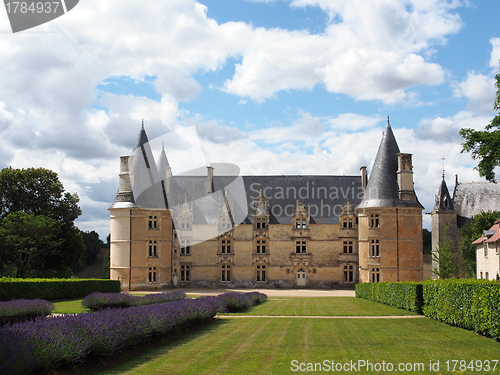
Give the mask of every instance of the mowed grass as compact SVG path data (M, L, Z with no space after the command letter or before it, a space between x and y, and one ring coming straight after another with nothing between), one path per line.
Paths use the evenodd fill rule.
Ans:
M230 315L248 315L271 316L393 316L418 315L411 312L386 305L377 302L351 297L318 297L314 298L308 297L304 298L296 297L294 298L269 298L266 302L244 312Z
M79 299L75 300L68 300L54 301L55 309L54 313L59 314L76 314L81 313L88 312L91 310L86 308L85 308L81 305L82 299Z
M91 368L89 374L256 374L292 374L292 360L301 363L322 363L326 360L343 363L360 360L369 361L373 364L385 362L396 366L400 363L413 365L422 364L424 371L412 371L411 373L438 374L454 373L446 370L446 360L487 360L498 359L500 344L493 340L482 337L465 330L448 326L431 319L377 319L253 318L249 317L237 319L218 319L212 324L166 344L150 348L135 356L124 356L120 363L104 369ZM440 361L440 372L429 371L429 362ZM357 368L354 374L389 373L385 372L368 371L364 368Z

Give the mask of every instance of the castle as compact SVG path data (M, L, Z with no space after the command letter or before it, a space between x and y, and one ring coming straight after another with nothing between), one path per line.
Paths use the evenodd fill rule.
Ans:
M353 287L356 282L418 281L423 279L422 207L417 198L413 186L412 154L401 153L388 120L369 179L364 166L359 176L314 175L306 176L239 176L226 165L212 164L201 177L199 173L174 175L163 148L156 165L143 125L131 156L122 156L120 162L119 189L111 208L110 278L120 280L123 290L150 290L177 287L252 287L275 288L309 287L320 288Z

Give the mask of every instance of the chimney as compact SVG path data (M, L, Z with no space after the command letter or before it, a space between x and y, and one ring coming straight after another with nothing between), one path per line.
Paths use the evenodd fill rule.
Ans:
M213 179L213 172L214 168L210 166L207 166L207 191L208 193L212 193L214 192Z
M133 170L133 156L120 156L119 189L116 200L122 202L134 202L132 191L134 181Z
M397 179L399 190L399 199L403 201L416 201L416 195L414 191L413 174L412 158L412 154L398 153L398 164Z
M361 173L361 179L363 191L365 190L368 182L367 173L367 168L366 166L362 166L360 169Z

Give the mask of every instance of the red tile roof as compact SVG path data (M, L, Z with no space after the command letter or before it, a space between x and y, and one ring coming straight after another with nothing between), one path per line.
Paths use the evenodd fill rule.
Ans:
M494 242L496 242L500 240L500 219L496 221L495 221L494 225L488 230L493 231L495 231L495 233L489 237L485 239L484 235L474 241L473 242L472 244L479 244L485 242L489 243Z

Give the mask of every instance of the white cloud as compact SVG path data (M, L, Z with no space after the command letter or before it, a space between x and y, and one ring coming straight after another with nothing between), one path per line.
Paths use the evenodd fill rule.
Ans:
M440 0L404 3L393 0L382 0L374 2L345 0L294 0L292 6L319 6L330 14L332 21L323 35L312 35L305 31L293 31L256 29L251 38L244 45L242 63L236 65L236 72L232 79L225 81L225 91L260 101L270 97L280 90L302 89L311 90L317 83L324 83L329 92L348 94L356 99L369 100L381 100L388 104L406 100L405 89L422 84L435 85L444 82L444 70L439 64L427 62L422 56L436 44L445 44L447 35L457 32L461 26L460 16L450 12L456 6Z
M491 37L490 42L492 46L492 51L489 64L491 68L493 68L497 72L500 67L500 38L492 38Z
M460 83L456 83L453 91L455 96L460 98L464 97L468 99L468 105L469 109L481 112L491 112L493 109L492 105L496 95L495 80L482 74L478 74L474 72L468 72L466 79Z

